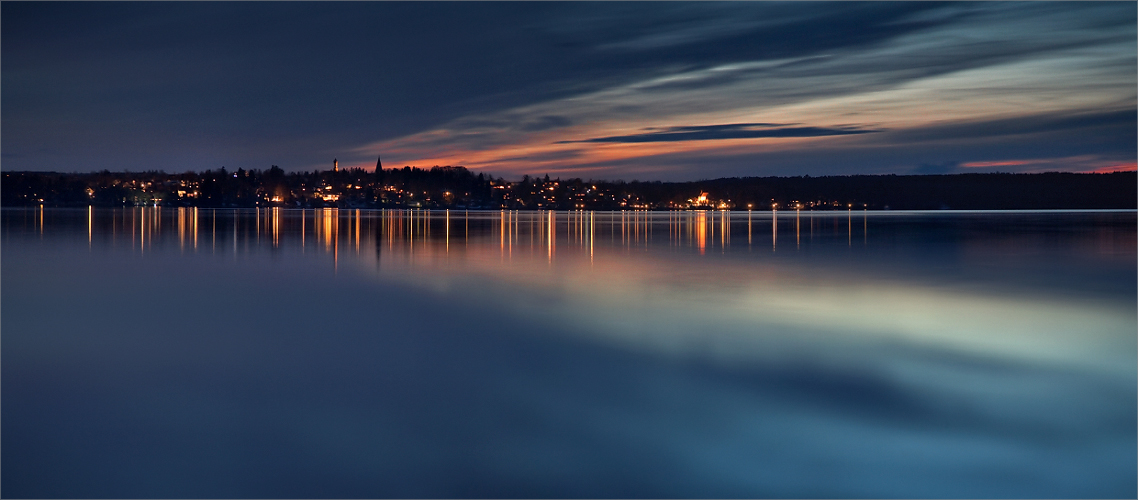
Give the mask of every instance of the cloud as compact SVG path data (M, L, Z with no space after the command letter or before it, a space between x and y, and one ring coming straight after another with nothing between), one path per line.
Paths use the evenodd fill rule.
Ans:
M548 151L572 143L624 145L625 153L653 162L662 154L689 153L694 157L738 155L740 165L758 165L757 158L775 147L797 148L794 164L826 169L821 161L860 171L844 156L818 159L819 143L856 142L893 151L880 153L898 173L949 159L1022 158L1020 150L911 155L915 147L985 145L998 150L1038 115L1075 110L1122 110L1102 123L1058 123L1057 129L1077 129L1081 150L1029 154L1068 156L1089 152L1092 137L1110 139L1101 149L1134 151L1134 3L959 3L905 2L812 4L780 3L365 3L75 3L5 2L2 7L4 167L14 169L134 168L201 169L225 165L259 169L275 163L291 170L320 167L336 156L345 164L372 164L377 153L401 164L438 159L547 158L527 168L519 159L515 170L595 165L597 156L584 154L555 165ZM615 177L642 166L626 155L604 159L632 162L613 170ZM1072 141L1037 135L1034 141L1055 149ZM982 130L970 124L1015 117ZM41 145L60 151L51 157L35 153ZM670 128L673 123L727 124ZM807 148L797 138L809 137L821 138ZM865 160L876 172L883 162ZM681 167L660 165L679 176Z
M1044 172L1060 171L1067 172L1104 173L1123 171L1131 171L1136 169L1136 161L1117 156L1106 156L1098 154L1081 155L1060 157L1046 157L964 162L958 166L965 168L990 169L995 171Z
M537 119L522 124L521 129L528 132L532 132L565 127L572 125L572 121L564 116L542 116Z
M564 160L573 160L582 156L582 151L573 149L575 150L558 150L531 154L520 156L493 158L485 161L487 163L514 163L521 162L534 163Z
M1075 138L1093 135L1099 143L1108 139L1132 150L1135 144L1135 136L1138 132L1138 125L1134 107L1128 109L1110 110L1066 110L987 119L962 120L950 123L934 123L891 132L884 140L896 142L986 140L1009 136L1025 136L1051 134L1067 135L1067 142Z
M654 163L661 155L701 149L695 154L722 157L722 148L756 170L772 149L795 149L804 160L790 163L828 170L827 162L855 171L908 173L919 164L938 165L959 158L1022 155L1021 150L1047 146L1047 156L1069 156L1089 152L1094 141L1113 151L1133 135L1133 48L1117 43L1134 30L1116 20L1134 9L1120 6L1058 7L1041 5L939 4L891 16L891 25L869 41L815 45L815 39L794 50L770 39L765 52L745 43L729 44L723 40L756 40L792 26L822 28L832 17L776 9L755 17L750 10L671 9L620 25L623 9L574 13L597 22L567 25L562 41L598 57L561 83L603 74L605 85L559 98L471 117L498 117L503 126L488 128L460 117L438 128L439 134L413 134L377 146L406 146L431 137L434 147L459 151L500 151L496 157L518 157L569 144L622 144L626 147L602 159L585 153L573 160L583 166L619 161L613 172L632 168L632 154ZM881 160L855 165L842 153L827 159L811 153L823 145L838 142L868 145ZM572 125L535 131L517 125L537 122L543 116L564 116ZM750 27L742 31L732 21L720 32L707 19L728 19L727 10ZM559 165L538 161L528 167L520 160L511 168L536 172ZM922 148L943 144L965 150L928 154ZM729 125L674 127L673 123L725 123ZM797 137L817 137L807 149ZM841 124L859 122L858 134ZM693 167L689 175L703 175L703 167ZM1057 36L1040 37L1041 29ZM1074 132L1061 140L1053 136Z
M734 124L668 127L658 131L654 128L648 129L654 131L642 134L603 137L580 140L561 141L557 144L578 143L635 143L658 142L695 141L733 139L816 137L872 133L881 131L853 128L831 128L807 126L803 127L787 127L765 123L741 123Z
M959 166L969 168L987 168L994 167L1017 166L1027 165L1033 162L1026 160L1003 160L1001 161L983 161L967 162L959 165Z
M1106 173L1132 171L1138 171L1138 162L1124 162L1100 167L1087 171L1089 173Z

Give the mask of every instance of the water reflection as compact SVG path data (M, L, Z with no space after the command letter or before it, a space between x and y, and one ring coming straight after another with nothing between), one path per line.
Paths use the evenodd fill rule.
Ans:
M330 257L337 266L346 247L351 249L353 260L402 256L481 252L493 241L501 264L515 265L540 255L547 264L587 256L590 260L613 255L709 255L709 250L730 258L763 255L755 249L764 225L769 226L769 257L783 260L752 262L760 266L776 261L781 267L809 261L810 267L833 267L842 273L865 274L831 258L815 259L817 252L838 256L834 241L840 237L849 257L875 265L867 274L881 275L881 261L899 265L877 251L968 250L992 253L1014 253L1033 248L1055 252L1077 252L1083 259L1132 254L1135 248L1132 213L1018 214L1032 226L1026 230L1006 231L1011 215L960 214L954 219L933 213L862 213L860 224L854 223L852 212L794 212L794 246L788 255L779 250L779 235L791 229L778 223L785 213L712 211L670 212L504 211L344 210L335 208L300 210L274 208L247 210L139 207L113 210L89 208L81 212L89 249L102 245L142 254L175 246L180 252L247 256L260 251L313 253ZM3 211L7 235L31 228L39 238L69 232L76 211L37 209ZM830 235L816 233L814 225L833 227ZM855 234L863 241L858 250L852 247ZM918 258L913 264L927 264L927 256ZM202 238L209 238L209 248L201 247Z
M777 250L777 211L772 211L772 251Z
M1136 461L1136 219L1134 213L880 213L802 212L724 211L665 212L195 209L50 210L1 210L4 254L4 496L240 496L599 496L962 497L1134 496ZM134 491L116 470L143 470L159 480Z
M627 285L687 293L693 287L717 287L731 297L759 289L778 300L808 290L791 309L808 310L811 295L834 293L861 296L886 281L890 290L904 288L913 295L897 299L951 302L957 298L988 300L997 295L1024 294L1046 298L1071 293L1070 287L1098 287L1098 280L1072 284L1063 274L1048 276L1035 268L1051 262L1022 261L1032 272L989 277L985 261L1018 257L1025 249L1053 247L1054 252L1075 252L1079 259L1134 255L1133 213L1021 214L1017 217L1036 225L1053 218L1067 219L1052 232L1006 231L1010 215L962 214L953 219L934 214L862 213L858 231L853 230L852 211L823 213L794 211L794 246L788 255L779 249L780 213L712 211L654 213L650 212L350 210L332 208L311 210L257 209L247 211L143 207L114 210L86 209L83 214L89 249L104 244L116 249L125 244L140 256L175 245L180 253L200 253L199 240L208 230L210 254L229 253L236 259L264 251L330 256L333 275L343 266L344 249L350 249L352 270L424 272L525 278L532 287L564 282L563 271L592 275L576 268L582 262L607 268L591 285L600 296ZM66 233L71 212L40 209L3 211L6 235L32 221L40 239L54 231ZM832 224L834 237L844 239L845 254L835 254L834 238L816 238L815 221ZM942 252L969 251L968 265L945 268ZM767 260L753 248L757 233L768 223L770 244ZM726 261L675 260L685 255L708 257L710 250L727 257ZM810 315L794 314L794 322L802 325L827 314L816 310ZM965 293L944 288L962 283L977 287ZM488 259L489 241L496 242L496 259ZM907 259L896 259L898 250L918 252ZM840 296L823 304L827 309L848 299ZM1031 309L1022 313L1048 318L1048 312ZM851 243L856 231L864 243L856 250ZM870 324L895 322L898 312ZM920 225L928 226L928 241L922 240ZM1070 223L1080 223L1084 230L1072 233ZM746 246L732 244L745 233ZM918 238L898 247L898 238ZM744 288L727 286L740 280L747 282ZM871 239L870 222L880 228ZM807 225L807 239L802 239L803 224ZM56 219L45 225L48 213Z

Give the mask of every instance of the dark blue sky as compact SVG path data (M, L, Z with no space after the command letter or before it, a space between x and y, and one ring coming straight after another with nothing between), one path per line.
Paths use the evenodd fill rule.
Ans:
M2 169L7 170L201 170L219 167L300 170L329 168L334 157L343 165L373 167L381 154L385 167L459 165L512 178L527 173L593 178L685 180L731 176L1135 169L1138 126L1137 10L1135 2L823 3L597 3L141 2L113 3L3 2L0 7Z

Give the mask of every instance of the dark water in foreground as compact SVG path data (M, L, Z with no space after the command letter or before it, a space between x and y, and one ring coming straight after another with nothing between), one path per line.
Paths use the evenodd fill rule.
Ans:
M2 210L2 492L8 497L1135 497L1138 478L1136 213L1121 213L635 213L214 210L136 208L121 210Z

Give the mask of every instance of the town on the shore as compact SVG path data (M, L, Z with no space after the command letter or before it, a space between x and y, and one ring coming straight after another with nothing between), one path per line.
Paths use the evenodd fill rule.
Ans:
M457 166L384 168L377 163L376 169L340 168L335 160L331 169L290 173L274 165L267 169L207 170L201 172L167 173L161 171L69 173L45 172L3 172L0 188L0 204L6 206L112 207L145 206L224 208L285 207L558 210L772 210L1107 209L1138 209L1138 178L1135 171L1104 173L987 173L940 175L877 175L726 178L685 182L591 180L525 176L512 182Z

